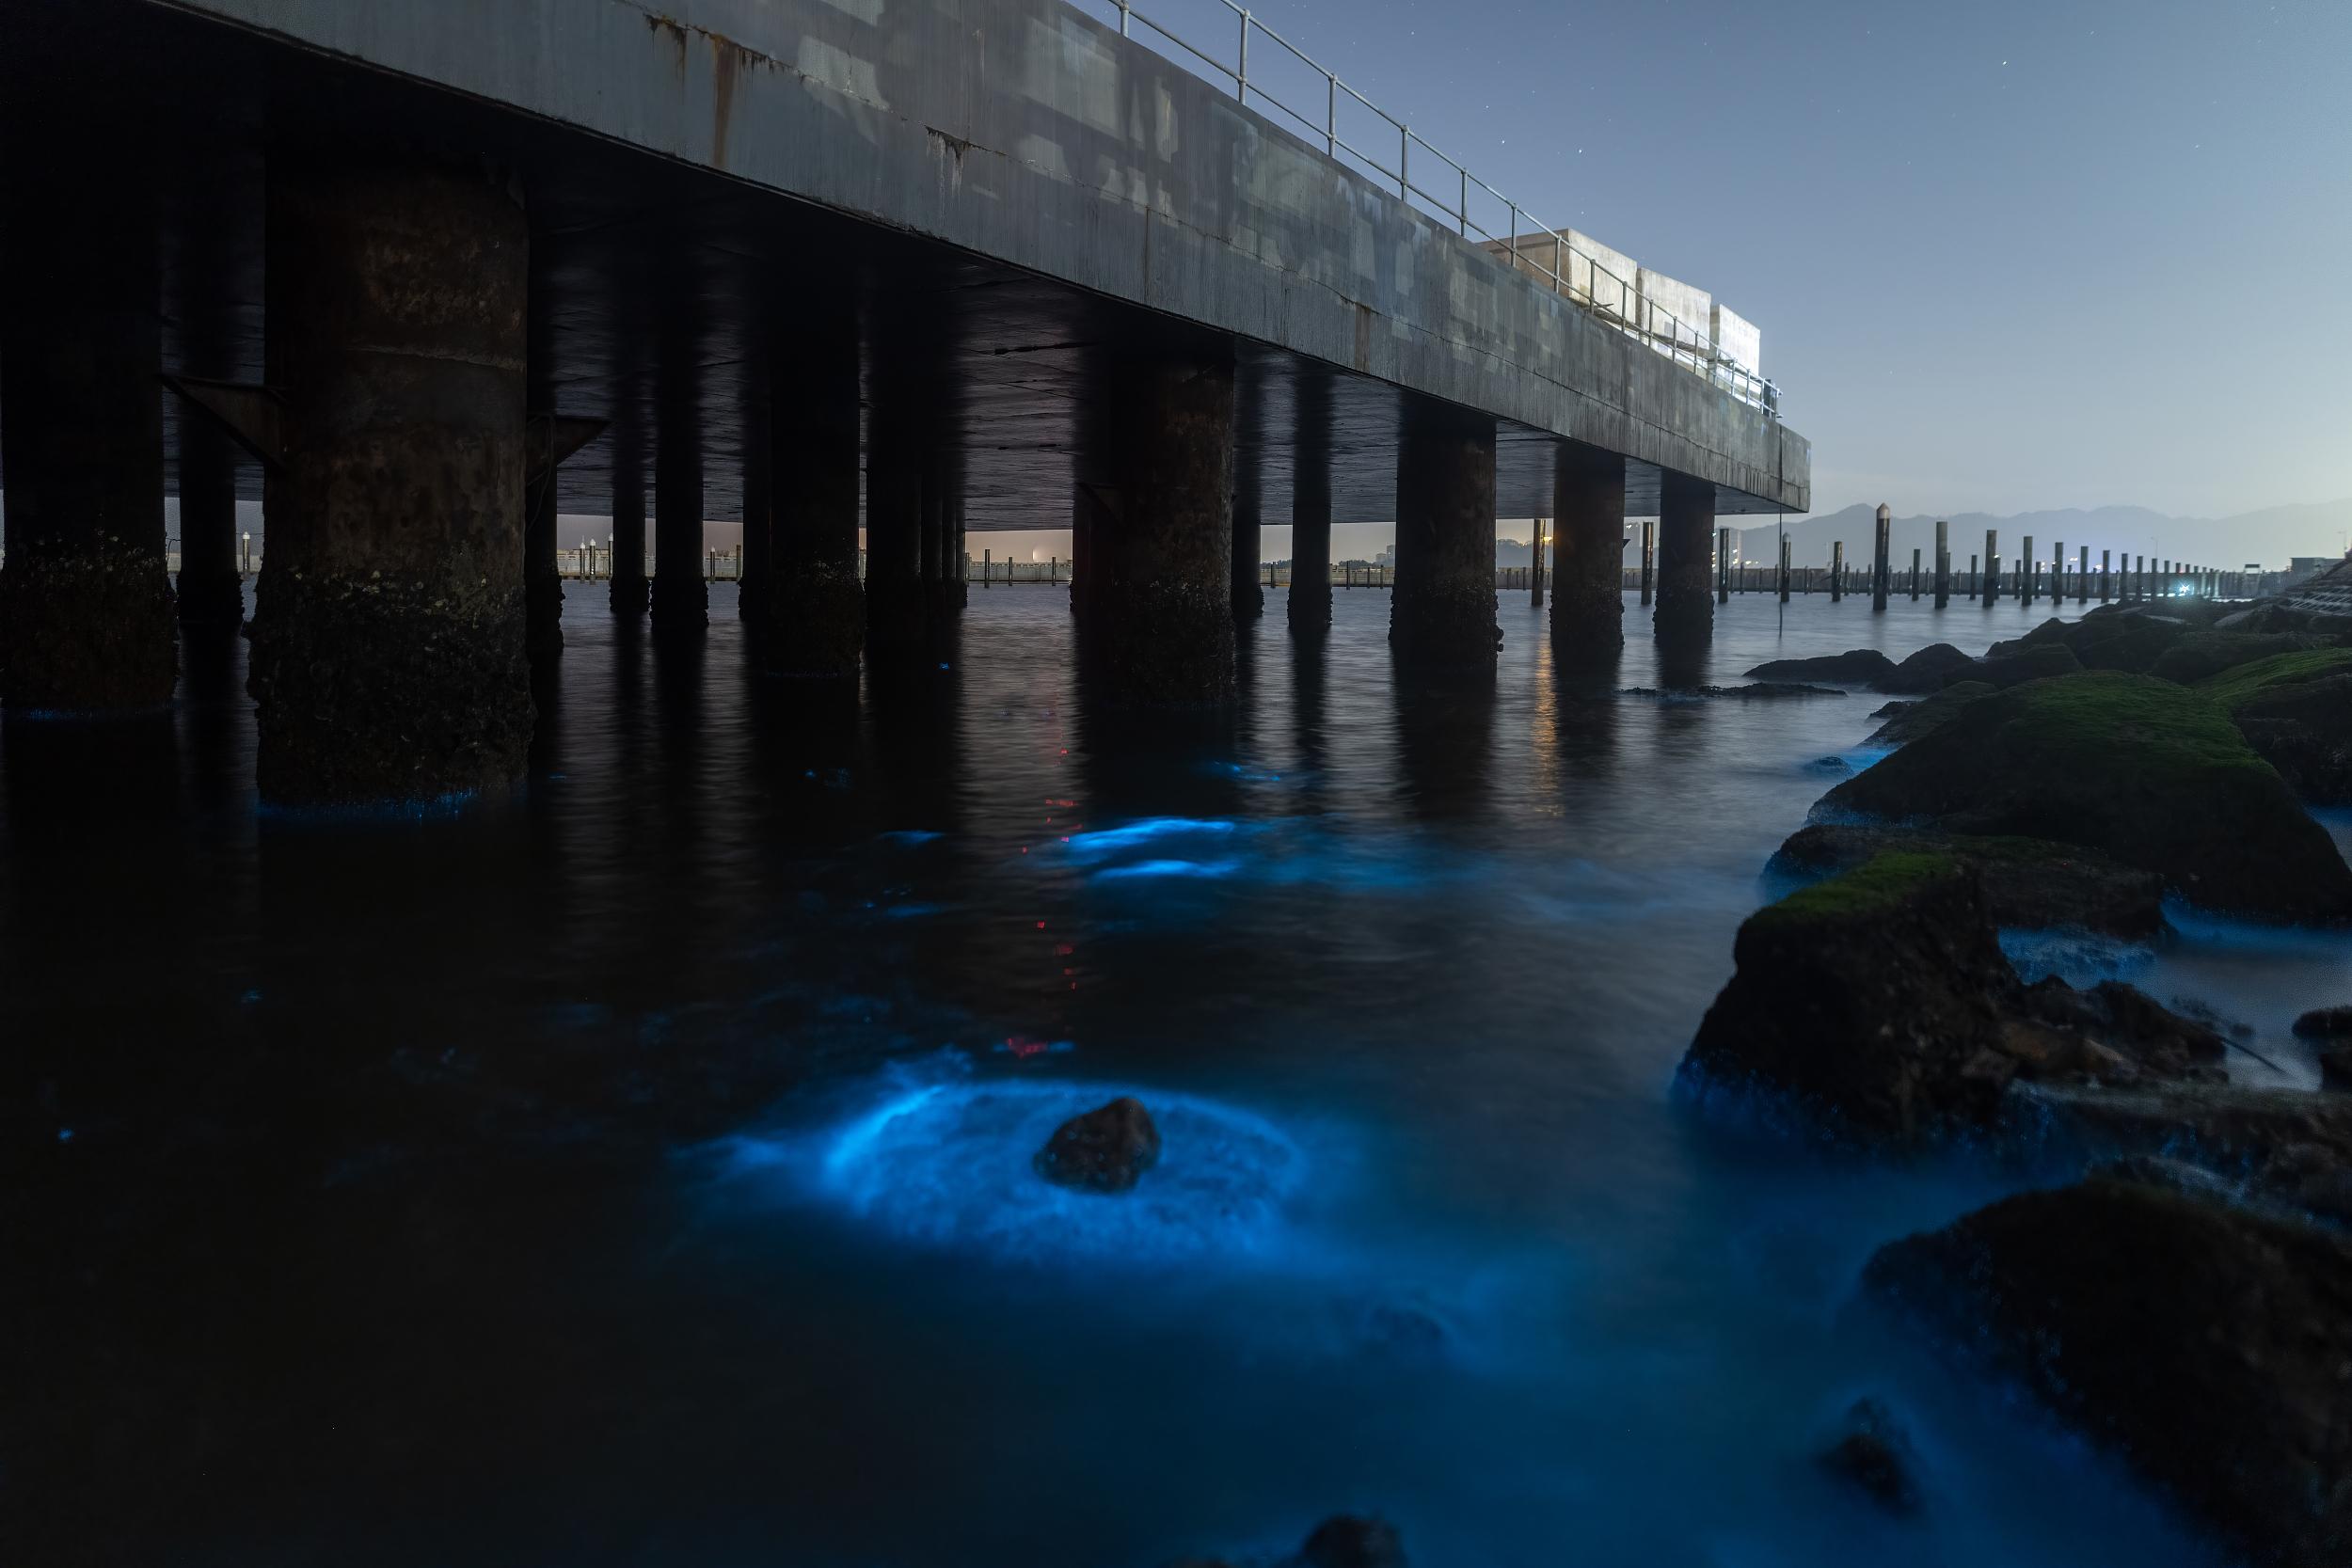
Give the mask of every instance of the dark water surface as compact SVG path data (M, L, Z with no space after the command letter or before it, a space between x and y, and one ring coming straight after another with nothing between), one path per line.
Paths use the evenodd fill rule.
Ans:
M182 704L151 724L8 723L0 761L0 1132L5 1138L0 1558L199 1563L1152 1565L1193 1551L1272 1554L1341 1508L1385 1513L1421 1564L2204 1564L2217 1561L2109 1463L1849 1307L1873 1246L1982 1202L2005 1180L1961 1163L1899 1173L1835 1168L1691 1119L1667 1096L1676 1061L1720 984L1766 856L1860 751L1875 696L1753 705L1615 695L1661 681L1639 615L1618 670L1564 673L1523 594L1504 595L1502 669L1492 693L1398 689L1386 643L1387 594L1342 592L1328 645L1301 656L1274 593L1247 654L1239 711L1219 721L1118 721L1083 705L1061 592L976 588L951 667L856 696L756 676L724 588L704 649L681 656L615 631L596 585L573 585L561 678L527 791L430 819L314 820L257 812L241 644L189 649ZM2026 962L2112 969L2245 1020L2291 1079L2315 1077L2286 1022L2342 991L2352 947L2197 922L2161 954L2087 953L2021 940ZM2014 637L2042 611L1841 605L1747 596L1721 614L1711 679L1772 656ZM1159 1113L1166 1160L1130 1198L1081 1198L1039 1182L1026 1161L1057 1121L1123 1088ZM1893 1523L1820 1475L1810 1458L1858 1395L1891 1403L1925 1455L1927 1511Z

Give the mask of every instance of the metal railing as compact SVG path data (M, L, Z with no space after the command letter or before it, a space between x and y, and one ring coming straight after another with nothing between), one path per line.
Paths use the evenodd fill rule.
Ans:
M1620 278L1600 261L1571 246L1567 235L1533 221L1526 211L1322 65L1232 0L1216 0L1238 23L1237 58L1230 65L1149 16L1128 0L1090 0L1093 8L1115 13L1120 37L1129 38L1138 24L1183 52L1177 64L1200 64L1203 80L1231 83L1237 101L1276 110L1324 144L1327 157L1346 157L1394 186L1401 199L1421 201L1431 214L1449 219L1466 241L1474 234L1515 269L1549 283L1553 291L1605 324L1688 367L1740 401L1777 416L1778 386L1724 355L1710 325L1693 326L1640 296L1636 281ZM1283 102L1249 74L1252 38L1263 38L1323 80L1325 91L1320 124L1312 114ZM1399 160L1393 168L1341 134L1340 106L1343 94L1394 131ZM1472 189L1508 211L1508 227L1496 234L1472 216ZM1412 152L1417 147L1441 166L1438 181L1454 188L1448 195L1430 190L1415 172ZM1536 261L1543 240L1552 241L1549 260Z

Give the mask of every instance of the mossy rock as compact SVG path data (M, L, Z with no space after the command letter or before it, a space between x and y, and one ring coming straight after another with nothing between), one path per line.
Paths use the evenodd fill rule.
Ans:
M2352 1365L2352 1243L2342 1232L2196 1191L2103 1175L2069 1187L2011 1196L1932 1232L1882 1247L1863 1272L1864 1291L1977 1366L2030 1389L2066 1421L2114 1450L2255 1561L2279 1568L2342 1568L2352 1553L2352 1402L2344 1398L2344 1368Z
M2186 621L2135 610L2112 616L2085 618L2082 630L2070 642L2084 669L2106 670L2146 673L2170 646L2189 635L2193 629Z
M2042 642L1979 662L1964 678L2004 689L2032 681L2051 678L2079 672L2084 667L2073 649L2060 642Z
M2198 681L2196 689L2233 709L2260 693L2277 688L2352 673L2352 648L2321 647L2281 652L2233 666Z
M1900 746L1926 735L1947 721L1968 703L1992 694L1998 689L1986 681L1965 680L1950 686L1896 714L1867 738L1867 745Z
M2282 654L2306 650L2317 646L2317 640L2296 633L2253 633L2207 629L2196 631L2177 641L2159 657L2148 673L2185 685L2195 685L2229 670Z
M2211 698L2169 682L2106 672L2028 683L1967 703L1943 723L1829 793L1822 804L1831 809L1965 834L2023 836L2084 846L2156 873L2192 903L2226 912L2278 920L2340 923L2352 919L2352 875L2328 837Z
M1797 890L1750 917L1755 922L1772 925L1789 922L1844 921L1879 918L1910 903L1934 884L1948 882L1963 875L1960 860L1951 854L1934 850L1911 849L1880 851L1859 866L1828 879Z
M1786 840L1765 868L1769 877L1815 879L1846 873L1892 849L1950 856L1977 872L1989 918L2000 928L2079 928L2132 940L2153 938L2165 929L2162 878L2138 868L2123 865L2098 851L2030 838L1957 836L1853 824L1813 824Z

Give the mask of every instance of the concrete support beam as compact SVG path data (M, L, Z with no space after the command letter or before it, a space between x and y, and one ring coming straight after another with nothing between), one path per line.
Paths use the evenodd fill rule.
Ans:
M1718 527L1715 539L1714 573L1716 588L1716 600L1719 606L1728 604L1730 596L1732 537L1732 530L1727 527Z
M179 423L178 529L181 560L176 588L180 619L189 626L233 626L242 621L244 610L239 556L236 502L239 453L234 438L213 419L185 416ZM224 382L240 374L231 308L237 224L224 220L201 226L184 243L180 261L181 370L185 374ZM224 189L259 196L259 186L215 166L208 169ZM250 226L259 232L257 212Z
M866 628L865 590L858 574L861 436L858 345L853 333L841 331L800 341L771 356L772 549L769 580L761 600L764 662L772 674L852 678L858 669Z
M1331 386L1327 376L1306 373L1298 384L1293 459L1292 569L1287 609L1290 630L1320 636L1330 626L1331 595L1328 578L1331 562Z
M647 611L649 588L645 566L646 516L643 435L632 413L616 425L612 444L612 474L610 603L612 613L634 617Z
M926 625L924 548L926 498L923 416L913 390L885 381L877 390L867 458L866 515L867 562L865 597L868 655L880 663L903 664L922 657Z
M1951 584L1951 562L1947 520L1939 519L1935 525L1933 609L1942 610L1948 608Z
M2017 562L2018 596L2021 604L2031 605L2035 600L2038 573L2034 553L2034 542L2032 536L2024 536L2022 551Z
M692 333L680 331L665 336L657 393L654 489L654 574L650 597L654 630L659 636L678 637L701 632L707 626L707 591L704 577L704 484L699 367Z
M1396 500L1396 571L1391 601L1391 641L1401 664L1422 668L1493 668L1501 634L1495 612L1495 429L1491 420L1432 406L1407 410L1399 444Z
M552 670L564 647L561 621L564 594L557 553L557 477L561 463L603 432L604 421L535 413L527 420L523 535L527 651L534 673Z
M1640 537L1638 600L1641 607L1647 608L1653 604L1655 588L1656 543L1656 519L1645 519L1641 525Z
M165 567L159 244L154 189L137 136L42 102L11 81L0 104L0 487L7 495L7 558L0 571L0 699L14 709L85 712L135 711L168 703L177 676L173 596ZM95 93L91 106L131 121L135 112Z
M738 595L738 616L756 632L767 625L763 606L774 571L773 528L776 499L773 462L772 404L764 369L755 365L750 369L755 383L745 390L741 402L741 439L740 467L742 507L740 572Z
M258 702L258 781L265 800L303 805L434 800L502 784L521 776L533 717L525 653L522 552L528 228L519 194L505 178L481 166L340 151L313 165L281 162L271 168L268 230L268 383L284 396L288 464L268 484L269 546L251 633L251 689Z
M1831 601L1835 603L1842 601L1846 572L1845 567L1844 544L1842 540L1833 543L1829 593Z
M1231 587L1233 614L1237 623L1254 622L1263 616L1263 595L1261 584L1261 518L1253 483L1237 488L1233 505Z
M2110 602L2113 578L2111 550L2103 550L2101 554L2101 567L2098 585L2098 596L2101 603Z
M1668 470L1662 473L1659 543L1658 598L1653 628L1661 641L1697 642L1711 638L1713 611L1707 586L1708 541L1715 523L1715 485Z
M1151 705L1225 702L1235 694L1235 646L1232 591L1234 364L1230 344L1196 356L1139 357L1117 361L1106 369L1100 411L1104 443L1099 468L1077 479L1089 495L1082 568L1089 581L1080 603L1080 650L1094 691L1109 702Z
M2091 583L2089 547L2085 546L2079 547L2079 561L2077 574L2077 588L2076 602L2080 605L2086 605L2090 602Z
M1883 613L1887 610L1890 583L1891 512L1887 504L1882 502L1876 510L1874 531L1874 559L1872 579L1872 609L1874 613Z
M2048 596L2054 609L2062 609L2065 598L2065 572L2066 553L2063 540L2058 540L2053 544L2052 570L2048 587Z
M1997 531L1987 530L1983 558L1984 566L1979 584L1981 601L1988 608L1997 601L1999 586Z
M1554 573L1550 627L1555 645L1614 648L1623 643L1623 573L1626 476L1623 456L1578 442L1563 442L1556 451L1554 481Z

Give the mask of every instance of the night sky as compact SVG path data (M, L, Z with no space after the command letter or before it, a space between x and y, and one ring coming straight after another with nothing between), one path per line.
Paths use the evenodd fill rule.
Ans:
M1817 508L1886 499L1900 512L1995 512L2122 502L2205 516L2352 495L2352 5L2341 0L2094 0L1869 5L1862 0L1618 0L1592 5L1461 0L1260 0L1258 16L1552 227L1573 226L1715 296L1762 326L1765 370L1783 386L1788 421L1815 441ZM1216 0L1147 0L1143 9L1230 58L1238 22ZM1260 50L1252 71L1319 115L1321 101Z

